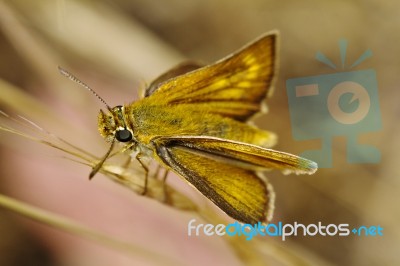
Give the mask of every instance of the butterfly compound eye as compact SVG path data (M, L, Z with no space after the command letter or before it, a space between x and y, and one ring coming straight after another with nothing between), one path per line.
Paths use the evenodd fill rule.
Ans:
M115 134L116 139L120 142L127 142L132 140L132 135L130 131L126 129L121 129L123 130L117 130Z

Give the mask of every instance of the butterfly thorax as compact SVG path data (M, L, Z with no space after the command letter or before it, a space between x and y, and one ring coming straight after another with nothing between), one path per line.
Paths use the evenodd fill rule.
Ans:
M181 104L177 105L171 104L148 104L150 101L146 98L142 100L129 105L126 105L124 109L128 128L132 129L133 137L137 142L145 145L149 144L154 139L158 137L173 136L209 136L251 143L264 146L272 146L275 142L275 135L244 123L241 123L232 119L217 115L206 108L199 110L199 108L194 108L189 104Z

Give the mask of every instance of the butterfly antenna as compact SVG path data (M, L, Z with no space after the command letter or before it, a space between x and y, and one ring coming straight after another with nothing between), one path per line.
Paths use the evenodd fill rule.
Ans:
M85 88L94 94L101 102L105 104L108 110L112 110L109 105L105 102L105 100L101 97L91 88L86 84L80 80L75 76L66 70L59 66L58 65L59 72L64 76L78 84Z

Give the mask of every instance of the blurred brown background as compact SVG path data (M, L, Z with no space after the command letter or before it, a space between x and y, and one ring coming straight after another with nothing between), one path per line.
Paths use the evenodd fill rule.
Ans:
M384 228L384 236L368 237L302 237L291 237L284 242L277 238L267 239L283 249L296 250L303 258L314 258L329 265L399 265L400 231L397 227L400 218L399 205L400 170L396 166L400 145L398 134L400 67L397 56L400 52L400 3L393 1L283 1L263 0L237 1L219 0L186 1L180 0L156 1L133 0L103 1L41 0L37 1L3 0L0 4L0 109L12 113L20 113L31 118L52 132L95 154L103 154L108 147L97 133L96 116L99 108L103 107L93 96L58 74L57 66L61 65L70 70L95 89L112 106L128 102L137 98L137 90L161 73L186 58L210 62L227 55L262 33L275 29L281 32L280 68L274 96L268 101L269 113L255 120L260 127L276 132L280 138L277 149L294 153L319 146L319 141L296 142L292 139L285 83L288 78L334 73L332 69L315 60L315 52L320 51L339 64L338 39L348 39L347 61L352 62L367 49L373 50L373 56L358 66L357 70L373 68L377 74L383 129L360 137L362 141L375 146L381 151L382 159L379 164L347 164L346 159L346 137L338 137L333 140L334 167L320 170L313 176L284 176L276 171L268 174L277 194L274 222L293 223L348 223L353 227L379 225ZM242 265L220 238L187 238L187 222L193 217L131 193L99 176L91 182L86 181L89 168L60 158L60 154L39 145L1 131L0 189L2 193L54 212L62 214L110 234L130 240L151 250L157 250L180 260L183 264ZM136 265L155 265L148 261L128 256L16 216L0 210L0 265ZM270 255L258 259L266 265L304 265L272 251L264 251ZM43 105L43 110L29 109L30 103L18 90L30 95ZM188 190L179 180L172 180Z

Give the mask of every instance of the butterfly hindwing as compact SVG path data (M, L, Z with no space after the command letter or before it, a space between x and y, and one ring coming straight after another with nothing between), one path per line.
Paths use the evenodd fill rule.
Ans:
M169 168L183 177L203 194L230 216L242 222L249 223L265 222L271 218L273 207L273 193L272 188L265 179L261 178L257 173L258 170L277 169L284 171L300 173L313 173L316 169L315 163L297 156L245 143L206 136L172 136L155 138L152 142L158 159Z
M239 221L252 224L268 221L272 218L272 214L274 195L272 188L253 171L220 162L172 145L156 147L158 156L164 164L183 177L205 196L217 205L223 211L233 218Z

